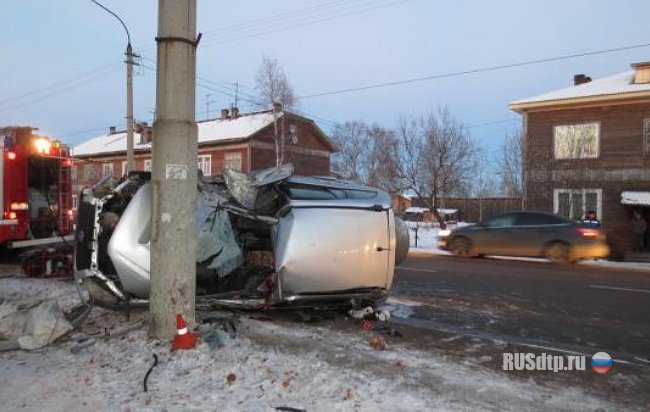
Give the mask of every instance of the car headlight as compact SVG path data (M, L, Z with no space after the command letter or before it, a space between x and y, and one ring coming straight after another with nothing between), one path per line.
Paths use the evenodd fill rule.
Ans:
M451 230L450 230L444 229L446 230L441 230L438 232L438 236L441 237L446 237L450 235L451 234Z

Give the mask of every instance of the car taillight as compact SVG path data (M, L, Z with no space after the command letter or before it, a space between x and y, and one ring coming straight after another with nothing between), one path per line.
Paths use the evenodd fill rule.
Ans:
M601 231L596 229L584 228L578 228L577 230L578 234L582 237L589 238L596 238L600 236L601 236Z
M17 218L17 216L15 212L4 212L4 217L7 219L13 220Z

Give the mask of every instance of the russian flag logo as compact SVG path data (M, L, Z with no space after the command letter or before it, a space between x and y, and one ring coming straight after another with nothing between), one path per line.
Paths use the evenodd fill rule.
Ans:
M592 356L591 361L591 365L593 370L597 373L602 374L606 374L611 370L613 363L612 359L610 355L604 352L598 352Z

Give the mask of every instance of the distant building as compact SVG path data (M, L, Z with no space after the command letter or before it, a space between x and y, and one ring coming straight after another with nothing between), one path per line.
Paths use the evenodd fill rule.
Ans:
M574 76L574 86L510 103L509 107L522 115L525 136L524 181L524 197L526 209L552 212L574 219L580 219L588 210L594 210L603 223L615 253L621 254L631 249L632 239L628 225L634 211L639 211L646 220L650 219L650 113L650 62L632 64L632 70L593 81L583 74Z
M274 124L276 118L279 130L284 129L285 141L284 160L294 164L297 175L330 175L330 156L339 149L312 120L287 111L278 110L275 114L271 111L242 114L235 108L230 110L224 109L218 119L197 122L198 130L198 150L197 167L204 175L209 176L221 173L225 167L246 172L276 166L276 160ZM86 141L73 148L74 157L82 161L76 161L72 171L74 188L76 194L84 187L91 186L104 176L122 177L126 171L126 132L111 128L109 133ZM144 124L137 126L134 139L135 170L151 171L152 163L151 149L155 141L152 127Z

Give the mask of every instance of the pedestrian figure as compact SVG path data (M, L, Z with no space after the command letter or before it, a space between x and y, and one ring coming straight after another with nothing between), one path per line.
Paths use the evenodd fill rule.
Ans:
M580 222L581 225L585 227L594 228L600 228L602 227L602 223L597 219L596 212L592 210L590 210Z
M632 234L633 238L633 249L635 252L639 252L643 251L644 247L644 239L647 228L647 224L638 211L635 211L632 219L630 223L630 230Z

